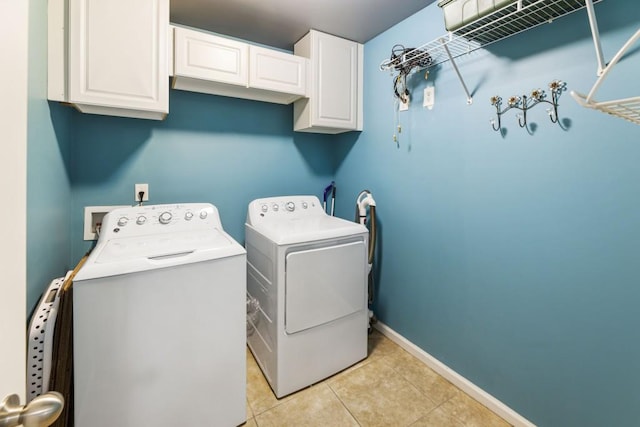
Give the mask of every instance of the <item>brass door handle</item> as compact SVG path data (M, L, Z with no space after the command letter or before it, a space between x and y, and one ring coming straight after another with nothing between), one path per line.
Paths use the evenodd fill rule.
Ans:
M9 395L0 403L0 427L15 427L22 425L25 427L48 427L58 418L61 413L64 406L64 399L61 393L55 392L49 392L35 398L25 406L20 405L19 395L15 394Z

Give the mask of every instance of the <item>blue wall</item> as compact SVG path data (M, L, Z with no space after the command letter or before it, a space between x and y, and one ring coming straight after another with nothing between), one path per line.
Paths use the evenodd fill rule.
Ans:
M38 300L40 295L52 279L63 276L71 266L69 260L71 243L70 222L71 189L68 175L69 135L69 110L56 104L47 103L47 3L39 1L30 1L29 10L29 77L27 169L27 313L31 312Z
M291 194L320 194L331 180L335 169L332 147L337 143L335 136L293 133L293 107L274 104L172 90L170 94L170 113L166 120L160 122L73 113L71 139L73 208L72 219L73 258L78 260L91 245L82 239L83 206L133 204L134 183L149 183L150 203L209 202L218 207L225 230L240 242L244 242L244 224L248 203L255 198Z
M398 114L403 128L398 149L392 139L395 128L391 76L377 68L396 43L415 48L445 33L440 9L434 4L365 44L365 128L354 145L350 135L336 174L339 216L352 217L351 199L363 188L369 188L378 202L379 238L376 313L383 322L536 424L543 426L571 426L640 425L640 349L638 312L640 273L640 126L578 106L567 92L562 95L559 109L563 127L550 123L542 105L530 111L531 133L519 128L513 111L504 116L505 135L492 131L488 119L495 113L489 102L491 95L523 95L556 79L567 81L568 89L587 93L596 79L596 60L585 10L503 41L459 61L460 70L475 98L471 107L449 62L431 71L428 81L419 73L408 81L414 99L409 111ZM596 6L605 54L609 60L640 25L640 5L635 1L605 1ZM639 96L640 53L637 46L613 73L601 91L600 99ZM422 108L422 89L429 84L435 85L436 103L432 111Z

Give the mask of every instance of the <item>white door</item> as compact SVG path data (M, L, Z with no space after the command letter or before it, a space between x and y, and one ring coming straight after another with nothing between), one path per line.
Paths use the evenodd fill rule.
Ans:
M285 326L287 334L292 334L333 321L340 318L362 311L366 308L366 248L363 240L345 244L292 252L286 256L285 309Z
M22 406L26 401L26 218L27 187L26 170L27 165L28 65L28 22L29 2L13 0L0 0L0 54L4 64L2 77L6 83L3 87L3 100L0 104L0 140L2 144L2 155L0 159L0 191L6 201L6 208L0 210L0 269L2 276L0 283L0 403L2 410L0 422L9 423L30 421L30 425L50 425L59 415L62 410L62 396L54 393L38 397L39 401L34 400L24 413Z
M16 393L20 395L20 402L25 403L25 345L26 323L26 173L28 48L27 44L28 28L28 1L0 0L0 52L3 62L3 99L0 103L0 113L2 154L0 158L0 193L12 209L0 209L0 261L2 276L0 283L0 402L8 395Z

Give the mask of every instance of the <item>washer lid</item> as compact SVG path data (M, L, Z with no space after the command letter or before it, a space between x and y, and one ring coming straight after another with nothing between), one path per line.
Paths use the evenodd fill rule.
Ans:
M216 229L212 229L207 232L197 231L170 233L147 236L140 236L110 240L105 243L95 258L95 263L102 264L115 263L135 259L160 259L198 251L215 251L220 257L233 246L233 242L229 237Z
M217 259L246 254L244 248L223 231L216 228L211 228L207 230L198 230L164 233L152 235L116 238L100 241L76 276L74 281L80 281L89 279L143 271Z

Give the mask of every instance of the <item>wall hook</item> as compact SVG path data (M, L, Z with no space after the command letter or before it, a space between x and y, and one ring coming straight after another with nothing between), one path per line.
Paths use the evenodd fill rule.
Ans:
M490 102L496 109L497 120L492 118L490 122L494 131L499 131L501 128L501 116L508 111L512 109L519 109L522 113L517 114L518 123L521 128L527 128L527 111L539 104L546 103L552 106L546 110L552 123L558 123L559 119L558 112L558 101L562 92L566 90L566 83L559 80L555 80L548 84L551 95L551 100L547 100L545 91L541 89L535 89L531 91L530 95L514 96L509 97L507 101L507 106L502 110L502 98L498 95L491 97Z

